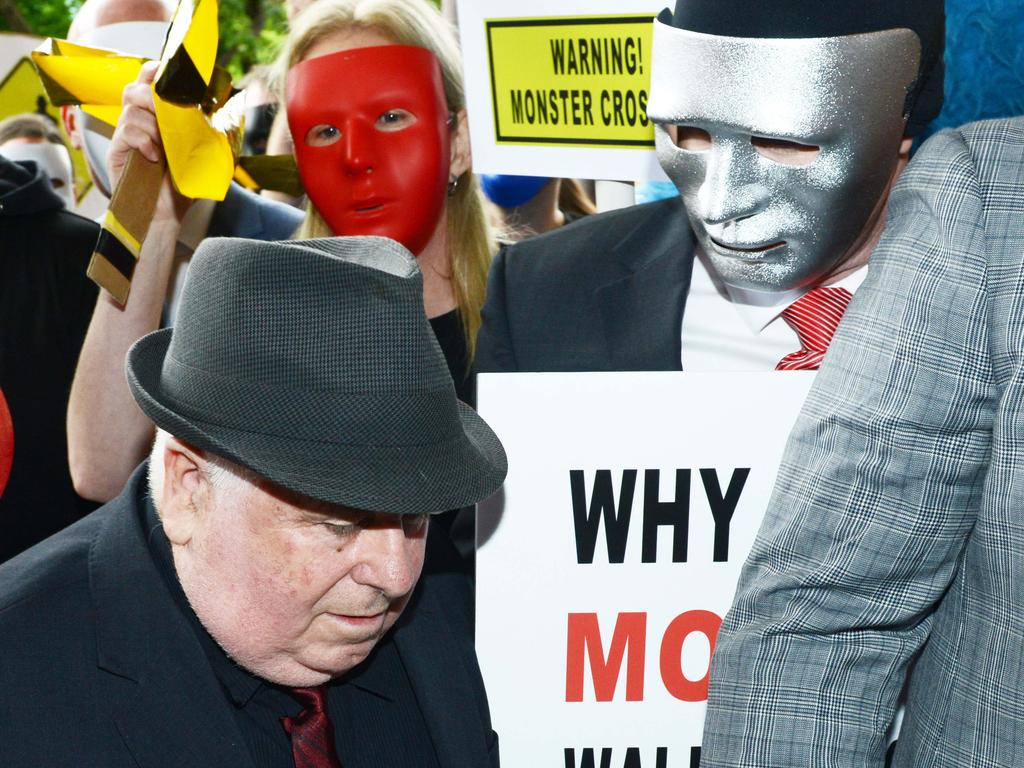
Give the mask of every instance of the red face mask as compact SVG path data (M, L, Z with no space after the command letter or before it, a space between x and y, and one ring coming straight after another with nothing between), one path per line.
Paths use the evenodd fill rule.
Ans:
M430 240L444 209L450 162L449 118L440 67L434 55L426 49L398 44L346 50L300 62L290 70L287 83L287 111L300 176L308 196L336 235L381 235L398 241L418 255Z

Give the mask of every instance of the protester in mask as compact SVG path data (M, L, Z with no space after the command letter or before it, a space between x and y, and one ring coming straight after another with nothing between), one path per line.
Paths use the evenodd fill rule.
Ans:
M76 44L115 50L152 59L159 58L165 36L176 4L170 0L86 0L75 15L68 30L67 39ZM106 159L110 144L109 128L77 107L65 106L61 108L61 117L72 147L83 152L91 180L104 197L110 199L113 189L107 172Z
M70 154L58 129L48 118L37 114L31 113L9 117L0 122L0 154L12 161L32 161L45 174L54 190L62 200L66 209L73 210L75 206L75 188L73 167Z
M297 236L378 235L395 239L415 254L424 274L424 307L447 361L460 399L471 403L476 399L471 369L487 273L494 246L476 179L472 173L459 49L453 32L432 7L417 0L319 0L297 17L276 66L299 172L308 197L307 217ZM455 535L464 556L471 556L473 532L464 527L465 535ZM440 521L446 528L453 524L454 513ZM344 91L331 90L335 82L346 82Z
M76 521L93 507L75 495L68 467L64 417L73 370L96 300L97 288L84 274L100 229L96 223L68 211L65 202L54 189L47 173L34 160L10 161L0 149L0 562Z
M493 246L476 180L472 174L459 51L453 34L434 9L416 0L318 0L296 19L277 66L300 175L309 199L307 218L299 232L300 238L341 234L371 234L392 237L415 253L424 273L424 306L447 358L461 398L473 401L469 366L472 361L487 272ZM331 91L332 82L346 81L344 92Z
M846 305L867 276L869 256L883 233L889 192L908 161L911 142L938 113L942 102L944 26L943 0L872 0L841 4L807 0L681 0L654 20L648 116L653 120L658 160L681 196L595 216L569 227L510 247L496 258L491 274L478 355L479 370L562 371L657 370L712 371L814 370L820 366ZM750 713L785 695L788 681L747 654L752 679L769 679L778 684L760 691L762 698L734 696L725 703ZM792 759L764 750L764 765L864 764L853 761ZM800 719L793 719L774 735L783 740L799 733ZM738 749L717 765L747 765ZM736 731L736 740L760 738ZM828 487L833 477L817 476Z
M494 260L478 353L479 370L757 370L817 368L845 305L865 276L868 257L883 230L888 192L906 163L913 137L939 112L942 95L943 6L940 0L871 0L839 7L811 0L766 3L749 0L683 0L654 20L650 106L660 164L681 192L678 197L595 216L573 226L510 247Z
M454 35L432 7L417 0L319 0L297 16L278 63L283 99L296 145L296 159L310 202L298 238L344 235L383 235L399 241L415 254L423 272L424 305L463 401L473 400L470 368L493 244L476 181L471 172L459 53ZM95 402L81 398L82 409L89 402L90 442L108 447L88 457L108 498L143 457L152 435L152 425L134 407L123 384L112 382L124 356L114 348L125 348L142 332L157 327L158 315L151 303L145 328L122 324L102 360L103 376L93 373L88 391L104 402L101 419ZM162 153L152 105L151 83L155 69L148 65L125 93L125 108L114 136L111 163L115 179L129 151L137 148L148 160L157 161ZM139 263L166 264L181 226L183 203L167 182L160 196ZM127 312L140 291L136 275ZM351 85L342 91L333 86L343 77ZM69 430L80 431L85 420L76 425L69 417Z

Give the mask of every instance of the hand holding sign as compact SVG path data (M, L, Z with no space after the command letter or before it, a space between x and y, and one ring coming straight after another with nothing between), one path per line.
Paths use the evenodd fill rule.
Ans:
M139 155L151 164L164 168L166 163L162 139L156 116L152 86L159 64L153 60L143 65L136 80L125 87L123 95L123 108L113 136L108 157L110 178L115 188L132 156ZM159 193L151 218L155 222L170 219L181 220L192 201L176 191L168 173L164 173Z
M88 273L122 305L127 301L132 274L160 193L164 169L157 150L161 146L174 187L184 197L223 200L234 172L234 159L240 147L241 103L230 99L231 91L230 75L215 66L218 34L217 0L180 0L152 84L152 112L160 142L151 141L137 132L147 120L137 110L131 113L132 126L124 131L133 131L137 149L130 154L118 181ZM50 97L54 104L81 104L84 111L113 126L121 115L121 91L139 75L143 60L109 51L88 48L48 39L32 56ZM125 107L147 108L133 90Z

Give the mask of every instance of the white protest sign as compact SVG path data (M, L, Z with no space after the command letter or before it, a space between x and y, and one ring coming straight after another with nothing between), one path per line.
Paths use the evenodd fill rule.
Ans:
M475 172L619 180L665 179L653 150L653 128L645 113L650 85L650 60L653 17L669 4L666 0L595 0L552 3L541 0L459 0L458 10Z
M722 617L730 605L739 573L763 516L787 438L815 374L771 373L641 373L480 375L478 385L479 410L503 441L510 467L503 490L479 507L478 522L476 644L504 764L537 768L674 768L698 765L710 656Z

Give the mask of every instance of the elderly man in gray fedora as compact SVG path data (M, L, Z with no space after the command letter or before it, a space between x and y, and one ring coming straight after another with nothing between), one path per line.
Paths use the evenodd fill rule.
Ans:
M422 574L430 514L472 503L494 492L506 474L506 455L492 431L470 408L457 401L445 363L422 309L422 278L411 253L384 238L339 238L274 244L236 239L208 240L196 252L176 327L148 335L134 345L125 364L132 394L160 431L148 464L137 470L120 496L93 514L0 567L0 758L2 766L194 766L312 768L347 766L498 766L497 745L474 652L467 641L468 610L451 574Z

